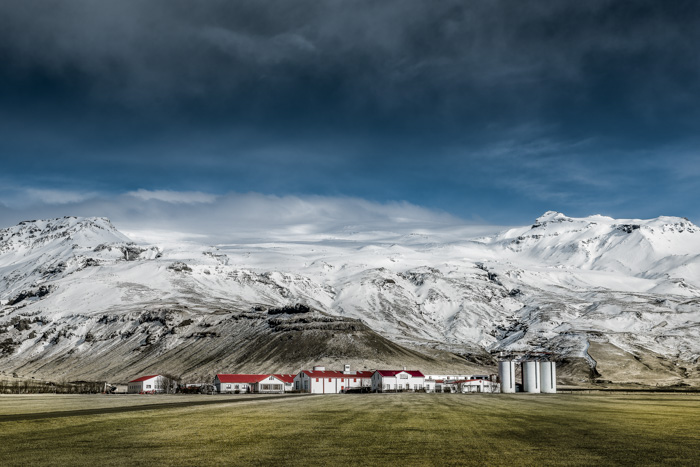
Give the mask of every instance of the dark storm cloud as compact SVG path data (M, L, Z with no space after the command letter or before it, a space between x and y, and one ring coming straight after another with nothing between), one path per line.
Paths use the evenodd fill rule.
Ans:
M539 92L548 95L547 83L565 82L579 85L598 67L614 67L616 59L636 61L647 82L639 91L651 93L654 85L670 86L674 79L689 81L698 75L698 57L694 50L700 36L696 8L692 2L610 1L492 1L486 2L406 0L382 1L136 1L102 2L91 0L27 1L0 4L0 42L5 66L17 77L32 73L80 84L102 99L130 97L134 103L153 98L181 98L215 100L237 95L261 102L282 97L291 90L326 99L347 99L346 106L424 106L426 101L437 101L445 112L453 105L465 105L464 99L506 92L509 99L532 101L533 96L519 96L517 92L546 84ZM669 69L686 71L685 75L666 76Z

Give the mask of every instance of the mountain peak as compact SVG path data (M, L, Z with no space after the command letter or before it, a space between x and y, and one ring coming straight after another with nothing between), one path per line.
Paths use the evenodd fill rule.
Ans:
M562 222L570 222L573 220L562 213L555 211L547 211L541 216L537 218L531 228L536 228L541 227L553 222L561 223Z
M0 250L6 250L22 244L26 249L49 244L64 243L79 244L86 247L107 243L130 243L130 239L116 229L109 219L102 217L83 217L66 216L61 218L32 220L23 221L14 226L0 230Z

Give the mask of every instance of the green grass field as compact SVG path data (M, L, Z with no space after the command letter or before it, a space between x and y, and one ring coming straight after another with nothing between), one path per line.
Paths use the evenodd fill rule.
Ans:
M370 394L315 396L260 400L247 396L0 396L0 465L122 465L134 463L164 465L297 465L313 463L351 465L552 465L650 465L661 464L700 465L700 396L683 394L616 395L611 394L503 395ZM172 401L180 405L135 411L71 415L70 411L168 402ZM199 400L222 401L213 405L184 406L180 403ZM53 412L34 419L24 419L16 414L36 415L42 412Z

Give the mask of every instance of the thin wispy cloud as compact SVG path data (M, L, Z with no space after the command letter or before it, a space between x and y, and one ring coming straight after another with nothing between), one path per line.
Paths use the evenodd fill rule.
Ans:
M191 191L182 192L167 190L150 190L140 189L135 191L127 192L125 196L131 196L143 200L153 200L162 201L167 203L180 204L194 204L211 203L218 199L216 195L200 192L189 192Z
M30 188L23 191L23 197L22 201L29 203L38 203L52 205L60 205L77 203L94 198L99 195L94 192L87 192L71 191L55 189L44 189Z

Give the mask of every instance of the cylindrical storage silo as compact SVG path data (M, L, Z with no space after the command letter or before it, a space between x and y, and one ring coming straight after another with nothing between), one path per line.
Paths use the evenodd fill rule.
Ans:
M540 389L542 393L556 393L556 367L555 362L551 362L541 362L540 365L541 387Z
M499 376L501 393L516 393L515 370L515 362L511 361L500 361L498 365L498 374Z
M540 367L539 362L533 361L526 361L522 365L523 391L527 393L540 393Z

